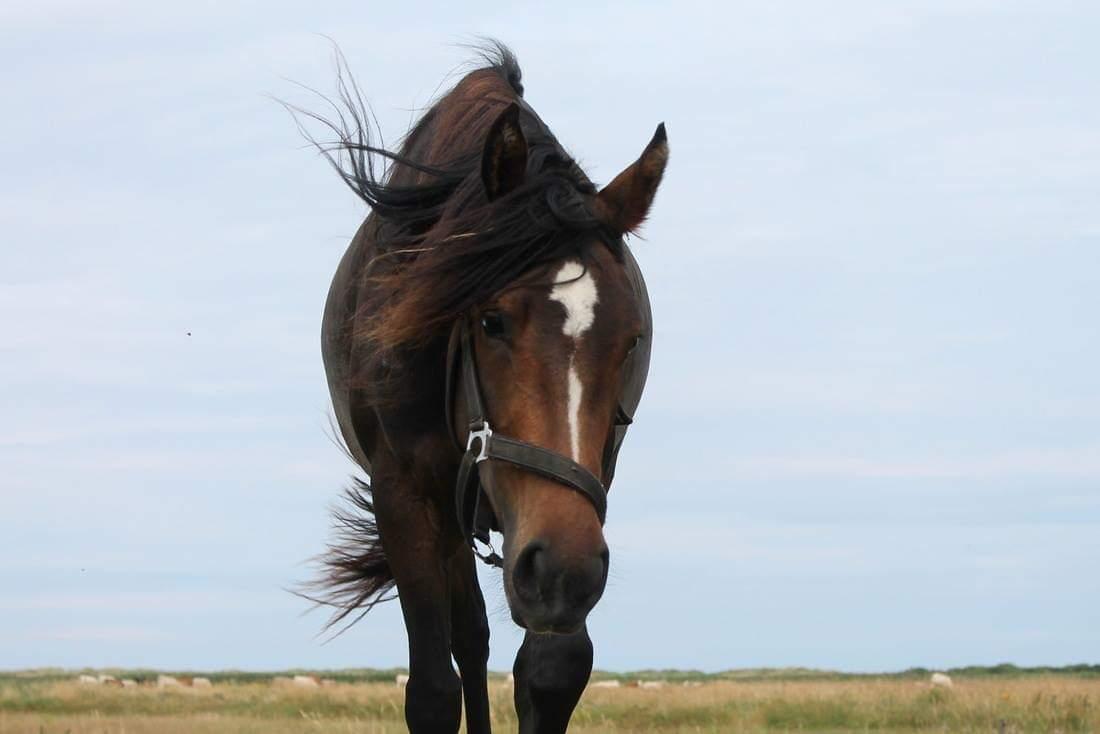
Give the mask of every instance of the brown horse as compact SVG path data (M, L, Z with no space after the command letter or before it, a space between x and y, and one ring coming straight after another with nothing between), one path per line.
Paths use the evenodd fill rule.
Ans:
M503 568L505 592L513 619L527 631L515 663L515 700L522 732L563 732L590 675L593 649L584 622L603 592L610 560L602 528L616 456L646 380L652 327L644 281L623 237L643 223L669 157L663 124L638 160L598 191L523 99L519 65L509 50L495 43L484 54L484 62L429 108L394 154L371 145L367 115L357 88L341 74L339 116L334 122L306 112L337 135L335 144L318 144L348 184L373 209L349 246L332 283L323 318L322 347L337 423L350 454L371 477L348 491L353 510L336 514L341 537L325 557L324 602L338 607L330 624L366 611L396 585L408 633L410 670L404 715L412 732L456 732L464 699L469 733L490 731L486 676L489 629L475 570L475 554ZM503 557L476 550L492 528L503 534ZM375 175L378 158L388 161L386 175Z

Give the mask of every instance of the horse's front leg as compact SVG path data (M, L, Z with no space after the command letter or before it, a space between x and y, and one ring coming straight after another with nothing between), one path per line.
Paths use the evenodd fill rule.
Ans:
M464 545L451 561L452 652L461 674L463 695L466 712L466 727L468 734L491 734L490 715L487 685L487 664L489 652L489 629L483 596L477 579L474 555Z
M527 633L514 664L515 690L515 704L519 718L521 734L561 734L566 731L570 717L586 686L592 669L593 647L585 626L577 632L569 635Z
M411 734L456 734L461 718L461 683L451 664L451 610L447 560L455 551L454 544L440 531L443 526L437 505L410 496L376 492L376 515L388 562L395 578L408 636L410 674L405 693L405 719Z

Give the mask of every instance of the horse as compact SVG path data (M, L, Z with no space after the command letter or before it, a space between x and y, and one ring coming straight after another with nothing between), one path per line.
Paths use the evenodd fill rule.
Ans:
M338 431L349 454L368 476L345 491L349 505L335 511L336 537L324 555L315 601L336 607L329 624L352 623L396 589L408 636L409 667L404 714L410 732L458 732L464 704L468 733L490 732L487 669L490 632L475 565L478 558L501 568L511 617L526 633L514 664L514 699L521 732L564 732L592 671L593 646L585 621L605 588L610 555L603 533L607 497L620 447L642 394L650 360L652 318L643 275L624 239L646 220L669 156L663 122L636 161L598 190L524 98L521 70L511 50L494 41L481 49L480 62L426 110L394 152L374 143L368 107L340 56L334 119L296 107L336 136L327 143L305 133L370 210L338 264L322 319L322 354ZM501 555L489 544L494 530L503 536Z

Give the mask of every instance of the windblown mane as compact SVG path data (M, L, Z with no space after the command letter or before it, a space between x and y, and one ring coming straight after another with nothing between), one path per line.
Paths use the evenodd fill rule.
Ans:
M344 62L340 64L335 120L299 109L295 110L324 125L336 140L325 142L310 137L350 188L372 209L366 226L374 246L358 281L363 284L355 334L365 360L353 381L374 403L383 402L401 382L401 366L427 342L443 333L458 318L501 292L529 270L577 250L581 243L600 240L617 252L622 239L608 233L589 205L596 188L522 97L521 71L513 52L495 40L478 51L484 65L468 73L424 113L395 153L373 144L370 112ZM488 130L497 117L512 103L520 104L522 126L529 145L524 184L493 201L487 197L481 177L481 158Z

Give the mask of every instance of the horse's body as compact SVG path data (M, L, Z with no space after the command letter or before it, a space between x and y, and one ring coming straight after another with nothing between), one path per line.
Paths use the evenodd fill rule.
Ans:
M373 208L340 262L325 308L321 343L337 424L351 456L372 478L350 494L363 514L337 516L344 535L325 560L337 619L371 605L396 584L407 628L410 656L405 715L411 731L457 731L464 699L468 732L489 732L486 668L489 631L466 524L457 508L455 485L461 462L478 452L475 440L462 451L476 406L486 405L480 418L544 463L592 476L597 494L610 484L616 456L645 383L652 326L642 273L621 238L644 218L668 156L662 127L640 160L599 193L522 99L518 65L500 46L487 67L470 73L428 111L407 137L383 184L373 178L363 124L345 87L342 96L352 109L352 129L341 119L339 148L352 156L340 173ZM515 663L515 696L522 732L563 732L591 671L592 647L583 620L602 592L609 561L599 518L573 480L555 481L536 462L509 464L493 455L474 470L480 522L504 533L505 588L515 620L529 630ZM464 369L475 376L463 383L454 376Z

